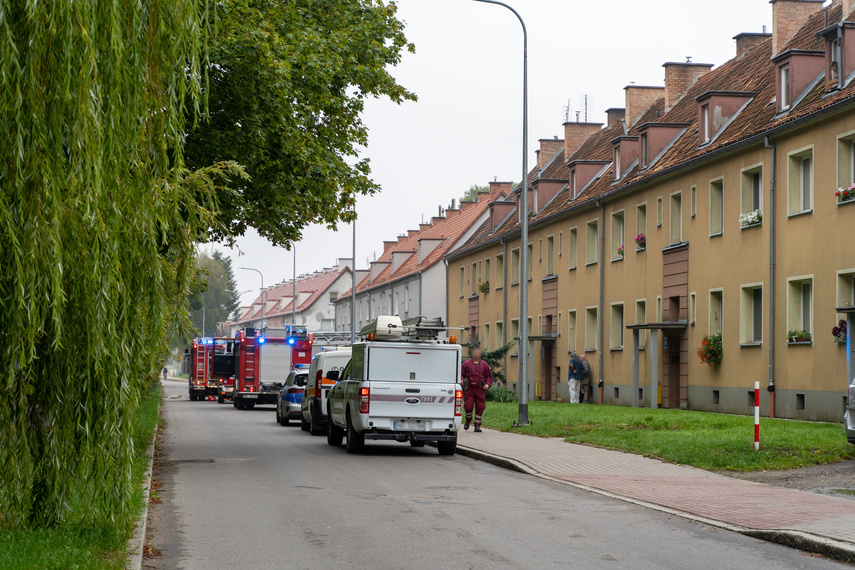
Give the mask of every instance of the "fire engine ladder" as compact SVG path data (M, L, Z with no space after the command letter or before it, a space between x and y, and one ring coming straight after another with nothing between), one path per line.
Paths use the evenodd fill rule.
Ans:
M207 354L207 347L203 344L201 344L196 346L195 355L195 371L194 378L198 379L200 378L207 380L206 360Z

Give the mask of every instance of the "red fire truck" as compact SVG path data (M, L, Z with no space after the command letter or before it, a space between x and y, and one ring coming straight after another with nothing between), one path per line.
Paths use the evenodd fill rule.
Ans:
M238 339L224 338L214 338L211 359L211 365L208 383L208 394L216 396L218 403L224 403L225 399L231 399L234 389L235 376L237 368L238 348Z
M189 400L194 401L204 399L208 393L208 385L211 363L211 356L213 349L213 339L209 339L199 338L194 340L188 354L187 354L190 366L189 372Z
M236 383L232 405L239 409L251 409L257 404L276 404L279 390L293 369L303 366L307 367L311 363L313 339L304 330L286 329L284 336L278 337L257 335L253 328L238 332L236 337L238 355L235 379Z

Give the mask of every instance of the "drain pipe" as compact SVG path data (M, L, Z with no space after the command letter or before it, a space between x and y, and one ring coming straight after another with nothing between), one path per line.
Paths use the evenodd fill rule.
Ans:
M769 376L767 389L769 394L769 418L775 418L775 383L774 378L775 374L775 305L776 247L776 233L775 198L777 155L777 147L771 144L767 135L764 140L764 147L770 150L770 157L771 163L769 188L770 192L769 203L769 215L770 225L769 237L770 241L769 252L769 320Z
M604 352L603 348L604 336L603 328L604 318L604 272L605 260L604 256L605 248L605 211L601 202L597 199L596 204L600 211L599 232L600 236L600 245L598 253L599 271L599 295L598 324L598 373L599 403L603 405L604 397L604 377L603 373L604 359Z

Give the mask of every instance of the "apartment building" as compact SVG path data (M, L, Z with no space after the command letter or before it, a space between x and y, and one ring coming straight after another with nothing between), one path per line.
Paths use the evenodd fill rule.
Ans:
M766 389L761 413L781 417L839 420L843 411L850 345L831 331L855 307L855 256L847 233L855 224L855 192L846 191L855 181L855 1L835 1L828 7L814 0L773 0L773 34L746 33L736 36L736 57L718 67L689 61L664 64L664 86L627 86L624 109L609 109L605 124L567 123L561 148L551 139L542 141L537 166L530 173L528 267L520 267L519 205L523 188L490 202L487 219L464 245L447 255L450 324L467 328L469 340L491 348L519 338L519 280L529 279L531 393L538 399L566 398L569 351L587 352L600 386L600 402L741 413L751 410L755 380ZM722 362L709 367L696 355L705 337L722 334ZM517 346L507 362L509 384L516 389L518 370Z

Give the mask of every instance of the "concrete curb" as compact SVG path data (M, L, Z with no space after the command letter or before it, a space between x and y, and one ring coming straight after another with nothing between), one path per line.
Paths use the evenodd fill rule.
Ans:
M155 426L151 444L146 451L149 460L143 483L143 509L137 522L134 536L129 540L128 547L128 559L125 567L129 570L141 570L144 554L149 506L150 490L152 481L153 471L154 452L159 424L159 419L161 403L158 407L158 421Z
M855 545L808 533L784 529L768 530L751 529L712 519L708 519L660 505L622 496L595 488L548 476L520 461L458 444L457 454L488 463L507 469L553 482L562 484L628 503L709 525L714 527L804 551L825 556L832 559L849 563L855 563Z

